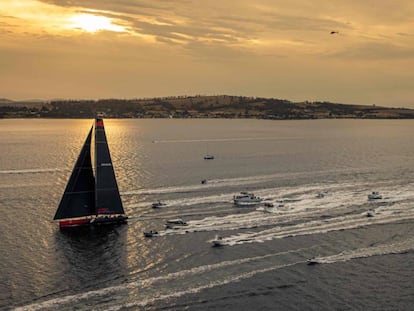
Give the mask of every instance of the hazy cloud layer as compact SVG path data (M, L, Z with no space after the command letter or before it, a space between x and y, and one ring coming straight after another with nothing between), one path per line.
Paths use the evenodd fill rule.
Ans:
M414 1L390 1L266 0L193 1L189 0L137 0L85 0L62 1L12 0L0 4L0 97L21 98L44 97L136 97L193 94L227 94L277 97L295 100L330 100L338 102L414 106L414 89L412 84L414 80Z

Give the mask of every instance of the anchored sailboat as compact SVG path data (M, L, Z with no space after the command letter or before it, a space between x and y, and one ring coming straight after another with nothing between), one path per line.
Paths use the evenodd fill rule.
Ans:
M120 196L110 155L109 149L102 119L98 118L95 122L95 176L92 168L91 151L91 140L94 126L90 130L75 165L53 220L59 220L60 227L71 227L94 224L93 225L126 223L127 217L125 214Z

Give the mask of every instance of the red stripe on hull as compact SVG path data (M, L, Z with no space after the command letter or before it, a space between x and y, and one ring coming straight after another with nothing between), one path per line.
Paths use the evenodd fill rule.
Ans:
M64 227L73 227L85 225L90 224L90 219L68 219L70 220L65 220L59 221L59 225L61 228Z

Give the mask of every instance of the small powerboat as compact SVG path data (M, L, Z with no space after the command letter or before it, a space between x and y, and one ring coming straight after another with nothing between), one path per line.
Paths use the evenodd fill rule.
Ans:
M203 179L202 181L201 179L201 184L207 184L207 179Z
M382 195L378 194L380 193L375 191L373 192L372 193L368 195L368 200L375 200L382 199Z
M307 265L315 265L319 264L319 263L315 257L311 258L307 260Z
M166 221L167 224L182 225L187 225L187 223L183 220L180 218L176 218L178 219L171 219Z
M156 231L151 230L149 231L144 232L144 237L148 237L148 238L158 235L158 232Z
M365 215L367 216L365 217L374 217L374 213L375 215L374 211L370 210L368 211L367 211Z
M211 160L215 158L213 157L215 156L211 155L208 154L204 156L205 161L206 160Z
M236 195L233 197L233 201L235 205L241 206L250 205L254 205L259 204L262 200L263 199L257 196L252 193L244 192L242 192L238 195Z
M215 239L213 240L212 241L213 245L211 246L216 247L223 246L224 244L223 238L220 236L216 235Z
M323 198L327 195L327 192L319 192L316 196L316 198L320 198L318 199Z
M178 219L171 219L166 221L166 228L168 229L172 229L188 225L187 222L186 222L180 218L176 218Z
M151 207L155 209L155 208L159 208L165 206L166 206L166 204L159 201L157 202L152 203L152 206Z

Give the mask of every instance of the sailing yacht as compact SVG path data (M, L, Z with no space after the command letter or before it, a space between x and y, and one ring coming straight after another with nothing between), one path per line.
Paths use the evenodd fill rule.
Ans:
M108 145L104 127L103 119L97 118L94 124L91 128L82 148L74 167L54 218L54 220L58 220L60 228L86 225L117 224L126 223L128 217L125 214L120 196L112 163ZM93 130L95 128L95 175L92 167L91 150L91 142Z

